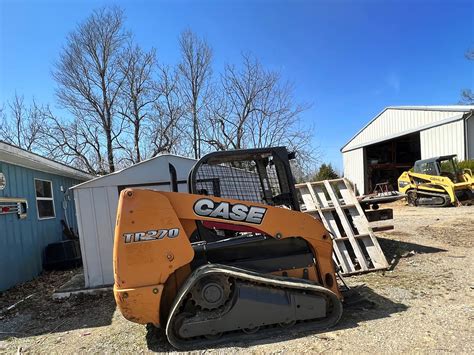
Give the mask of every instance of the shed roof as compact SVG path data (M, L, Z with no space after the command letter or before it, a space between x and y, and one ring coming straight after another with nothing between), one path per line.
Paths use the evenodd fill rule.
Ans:
M474 112L474 105L436 105L434 106L389 106L385 108L364 126L341 148L341 152L348 150L355 149L352 147L348 149L347 148L352 142L373 123L385 113L390 110L397 110L420 111L442 112L451 113L459 113L454 117L458 118L462 117L463 113ZM422 126L424 125L420 125L420 130L428 128ZM440 117L439 121L445 119ZM367 145L369 144L361 144L361 146Z
M93 176L80 170L37 154L0 140L0 161L48 173L72 178L84 181L93 178Z
M169 181L169 176L168 163L173 164L177 171L178 179L186 179L189 171L197 160L169 153L161 154L155 157L145 160L123 169L85 182L72 187L72 189L78 189L109 186L117 186L131 184L140 184L160 182L165 181ZM166 165L166 169L159 168Z

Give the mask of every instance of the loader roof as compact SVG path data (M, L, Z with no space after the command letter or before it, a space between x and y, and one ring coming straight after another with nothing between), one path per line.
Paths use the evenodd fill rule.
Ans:
M450 155L438 156L421 160L416 161L415 164L416 165L424 163L433 162L437 162L445 160L448 160L457 157L457 155L456 154L452 154Z

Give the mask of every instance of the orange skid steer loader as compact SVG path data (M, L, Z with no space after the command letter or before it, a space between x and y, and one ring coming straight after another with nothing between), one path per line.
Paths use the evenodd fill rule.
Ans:
M332 255L332 240L321 222L300 211L289 160L293 158L284 147L219 152L208 154L196 163L189 176L189 194L138 189L125 189L120 193L114 244L114 293L117 304L125 318L141 324L151 323L165 330L168 341L177 349L194 349L213 345L258 332L259 337L275 331L275 326L289 327L308 320L315 329L325 329L336 324L342 313L342 297L338 287Z

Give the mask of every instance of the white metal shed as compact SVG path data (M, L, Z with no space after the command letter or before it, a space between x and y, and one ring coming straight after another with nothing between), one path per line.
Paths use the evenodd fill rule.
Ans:
M88 181L73 187L78 226L84 271L85 287L96 287L113 284L113 267L112 258L114 230L119 193L126 187L140 187L171 192L170 164L175 168L179 192L187 192L187 177L196 160L170 154L163 154L114 173Z
M346 143L341 149L344 167L344 176L353 182L360 194L371 193L375 183L389 181L396 190L396 180L401 173L411 167L416 160L442 155L457 154L459 160L474 159L474 105L452 105L450 106L409 106L387 107L369 122Z

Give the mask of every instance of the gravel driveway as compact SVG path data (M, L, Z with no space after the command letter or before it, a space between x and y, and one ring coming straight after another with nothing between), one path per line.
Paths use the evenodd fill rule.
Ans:
M326 333L315 333L307 329L279 330L274 337L250 341L242 333L242 341L217 349L207 349L222 352L359 352L368 353L396 352L453 352L474 353L474 254L473 250L474 228L474 206L454 208L414 208L393 203L395 230L379 234L381 246L392 265L391 270L346 278L347 282L371 301L371 305L347 306L338 327ZM113 297L109 292L98 296L73 297L67 300L53 301L51 295L54 289L69 279L75 271L46 273L35 280L0 294L0 329L0 352L24 352L67 353L87 351L98 352L142 352L171 350L160 331L126 321L115 308ZM33 295L9 311L4 312L6 307L29 295Z

